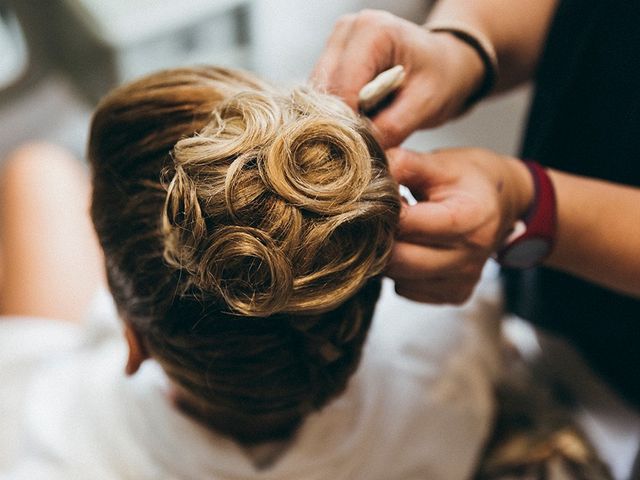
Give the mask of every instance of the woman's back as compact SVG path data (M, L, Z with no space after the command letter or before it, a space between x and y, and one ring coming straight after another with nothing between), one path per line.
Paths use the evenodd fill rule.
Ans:
M43 346L28 368L19 370L31 393L19 400L20 408L13 408L27 428L9 437L19 449L16 455L0 469L9 478L85 479L90 471L92 479L153 479L160 478L351 479L376 480L424 478L453 480L469 478L490 428L492 413L492 363L496 352L477 329L488 327L500 316L496 279L488 279L465 310L419 305L395 296L391 282L385 284L360 366L343 394L321 411L308 417L290 443L275 442L249 449L209 430L176 408L171 399L168 379L156 362L146 362L134 377L123 376L123 362L127 351L108 297L95 304L87 329L71 332L68 325L56 325L60 331L48 335L50 348ZM5 426L9 419L3 418L4 438L8 438ZM66 337L67 347L59 340Z

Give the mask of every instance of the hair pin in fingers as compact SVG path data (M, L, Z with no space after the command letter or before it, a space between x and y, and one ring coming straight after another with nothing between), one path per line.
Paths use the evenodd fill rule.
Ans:
M362 112L366 113L375 109L385 99L399 88L404 81L406 74L403 65L397 65L385 71L378 75L361 89L359 93L359 107Z

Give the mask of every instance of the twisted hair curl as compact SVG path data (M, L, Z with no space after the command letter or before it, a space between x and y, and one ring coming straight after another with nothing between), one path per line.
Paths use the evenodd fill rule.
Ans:
M169 179L162 228L165 239L164 256L168 264L187 273L183 287L194 287L198 293L219 296L233 312L248 316L268 316L277 313L321 313L335 308L358 290L367 279L379 274L384 267L391 245L393 225L387 213L394 208L395 197L389 197L383 162L374 163L363 136L362 125L338 100L303 89L295 89L290 96L256 92L243 92L221 103L214 113L211 122L196 135L179 140L173 151L173 163L163 173Z

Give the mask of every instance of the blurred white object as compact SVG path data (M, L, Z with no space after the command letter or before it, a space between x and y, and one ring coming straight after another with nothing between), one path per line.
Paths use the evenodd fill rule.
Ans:
M63 0L55 13L56 30L64 53L60 58L78 81L79 85L92 97L99 97L113 85L155 70L182 65L211 64L246 67L249 59L245 20L251 0L191 0L180 2L167 0Z
M28 64L28 53L24 37L18 21L14 14L9 10L4 9L0 5L0 91L1 91L17 82L26 72Z
M418 202L417 201L411 192L409 188L403 185L399 185L399 191L402 198L402 199L406 201L408 205L412 206L417 204Z

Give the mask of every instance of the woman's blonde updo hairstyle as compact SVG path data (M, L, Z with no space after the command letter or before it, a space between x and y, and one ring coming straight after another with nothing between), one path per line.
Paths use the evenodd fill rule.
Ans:
M92 214L105 255L110 286L122 316L136 329L150 355L158 360L179 388L185 408L205 422L242 442L251 443L289 435L308 411L319 408L344 389L349 375L355 370L378 295L380 275L389 256L400 207L397 186L388 174L385 156L363 121L338 99L303 87L282 92L242 72L213 68L162 71L115 90L100 103L93 120L89 150L94 182Z

